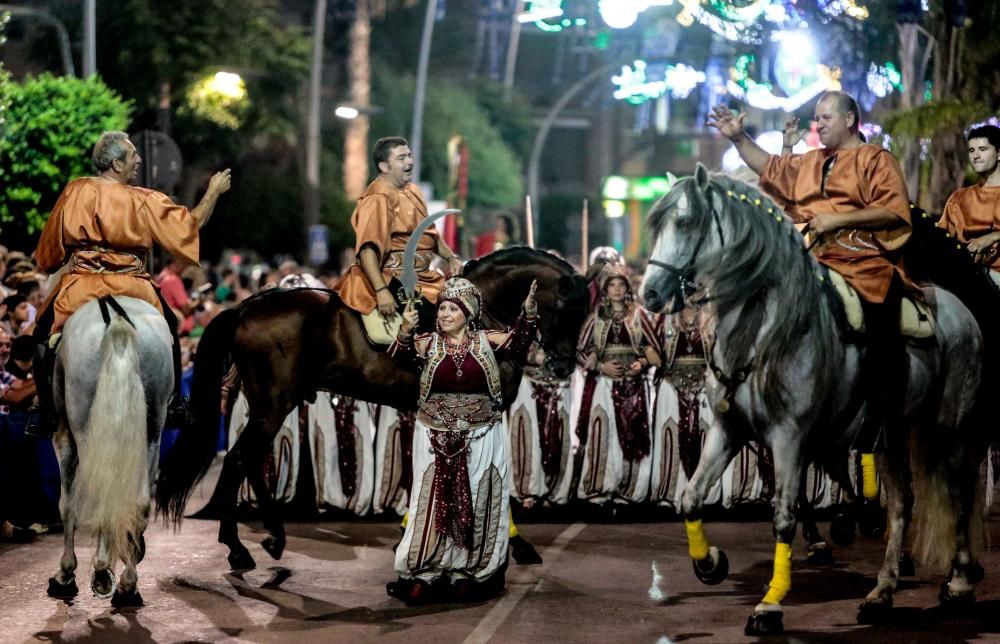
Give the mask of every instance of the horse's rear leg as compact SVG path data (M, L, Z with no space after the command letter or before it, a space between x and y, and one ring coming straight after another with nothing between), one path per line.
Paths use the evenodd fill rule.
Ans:
M266 460L267 451L273 448L273 437L280 427L283 418L277 420L277 424L269 425L275 421L260 421L256 424L252 417L246 428L257 427L261 428L253 435L259 439L251 441L244 445L245 463L249 482L256 497L266 535L261 542L261 546L276 560L281 558L286 544L286 537L280 505L274 499L265 481L263 466Z
M799 514L803 529L803 535L808 545L807 562L812 565L822 566L834 564L832 550L821 534L815 519L815 509L804 491L804 485L800 484L800 491L797 503L799 510Z
M903 545L912 515L912 509L914 500L910 475L907 436L901 431L893 438L890 433L889 444L880 459L883 484L887 493L887 523L889 531L883 564L878 576L877 585L867 596L859 608L858 619L859 623L873 623L883 620L893 605L893 597L897 588L901 558L903 553Z
M97 538L97 545L93 560L93 566L94 570L91 581L91 587L96 597L103 599L110 598L115 591L116 583L116 578L112 568L111 556L107 539L103 532L99 532Z
M77 560L74 547L76 524L75 512L71 502L72 488L78 464L76 446L68 431L64 430L55 435L54 439L59 455L61 474L61 513L64 529L64 551L60 561L60 569L53 578L49 578L48 595L60 599L68 599L76 596L79 592L75 580L75 571L77 567Z
M976 493L979 482L979 463L974 457L962 465L963 455L955 454L949 460L949 481L948 491L951 498L952 507L958 509L955 530L955 550L950 578L941 588L940 599L943 606L960 606L972 603L974 599L974 585L983 579L983 568L973 559L972 544L972 530L982 522L978 517L982 501Z
M210 504L217 501L221 514L218 541L229 548L228 563L234 571L253 570L256 566L255 561L239 539L236 518L239 488L242 482L246 478L242 453L244 445L248 442L246 429L244 430L224 458L222 469Z
M147 527L151 504L151 488L149 482L156 480L157 466L159 451L159 432L154 431L150 435L154 438L147 448L147 482L143 494L138 501L138 512L141 519L136 529L137 539L129 541L129 550L122 559L124 566L116 591L111 601L112 605L117 608L143 606L143 599L137 588L137 565L144 559L145 553L144 531Z

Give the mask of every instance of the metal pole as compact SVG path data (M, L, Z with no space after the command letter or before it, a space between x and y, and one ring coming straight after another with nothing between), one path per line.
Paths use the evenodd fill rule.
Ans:
M313 25L312 59L309 88L306 136L306 192L304 202L304 223L307 228L318 223L319 217L320 153L320 118L322 71L327 0L316 0Z
M510 102L512 97L515 71L521 31L521 24L517 17L524 11L525 0L518 0L512 19L511 33L507 50L504 80L503 86L504 88L503 97L506 102Z
M412 182L417 183L420 179L422 140L422 127L428 65L434 25L437 9L437 0L428 0L420 47L411 132L411 149L413 156Z
M0 13L9 13L13 16L30 16L50 25L55 29L65 76L76 76L68 34L63 23L45 11L10 5L0 4Z
M527 193L534 196L538 205L535 209L540 217L541 192L539 188L539 170L541 153L548 134L560 113L571 100L582 90L596 79L620 67L622 63L612 63L599 67L572 85L556 102L545 116L534 140L528 166L528 184Z
M96 56L96 0L84 0L83 31L83 48L82 57L83 77L86 78L97 73Z

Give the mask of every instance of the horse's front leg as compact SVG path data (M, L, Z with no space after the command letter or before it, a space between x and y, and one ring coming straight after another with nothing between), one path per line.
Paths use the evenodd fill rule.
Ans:
M887 523L889 531L883 564L879 573L876 587L868 594L859 608L858 623L875 623L885 618L892 605L900 574L900 560L903 554L903 545L911 519L914 499L910 474L907 440L900 432L891 432L886 450L879 459L881 479L887 494Z
M682 495L681 507L684 518L690 554L696 576L704 583L711 585L717 584L724 580L728 573L728 560L724 552L715 547L710 547L707 540L701 518L702 509L707 492L721 477L726 467L738 450L739 445L726 433L719 420L715 419L708 431L697 468L686 486Z
M775 498L774 531L776 542L772 577L769 583L767 592L748 620L745 630L746 635L757 635L778 634L783 632L783 608L781 603L791 588L791 565L792 557L791 546L796 530L795 506L799 498L799 490L802 478L802 447L798 440L801 433L797 425L776 426L772 431L772 435L778 437L771 446L774 455L776 494Z
M59 599L70 599L79 593L75 580L75 571L77 567L77 560L74 547L76 524L76 514L71 502L74 482L78 461L76 446L68 430L64 428L54 436L54 443L58 452L61 474L61 513L64 529L64 550L60 562L60 570L48 581L48 596Z

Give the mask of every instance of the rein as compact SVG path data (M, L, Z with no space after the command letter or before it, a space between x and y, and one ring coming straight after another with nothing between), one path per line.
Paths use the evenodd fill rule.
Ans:
M98 302L102 317L106 327L111 325L111 317L109 308L115 312L122 319L135 329L135 324L129 317L123 307L111 295L99 297Z

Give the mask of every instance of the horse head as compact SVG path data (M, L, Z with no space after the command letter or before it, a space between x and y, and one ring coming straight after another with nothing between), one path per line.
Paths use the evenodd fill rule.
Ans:
M547 369L560 378L569 377L576 364L576 344L578 335L589 309L589 281L596 277L602 264L598 264L585 276L578 275L570 264L552 254L524 247L513 247L496 252L466 265L462 274L480 288L484 302L484 318L487 324L502 328L511 325L516 319L532 281L539 281L536 296L540 318L540 343L545 353Z
M648 219L654 242L647 270L641 288L646 306L653 311L668 309L672 313L681 310L687 297L702 285L698 279L703 258L722 248L725 238L722 220L719 211L717 189L713 184L706 167L699 163L693 177L687 177L676 182L668 194L660 198L651 209Z

